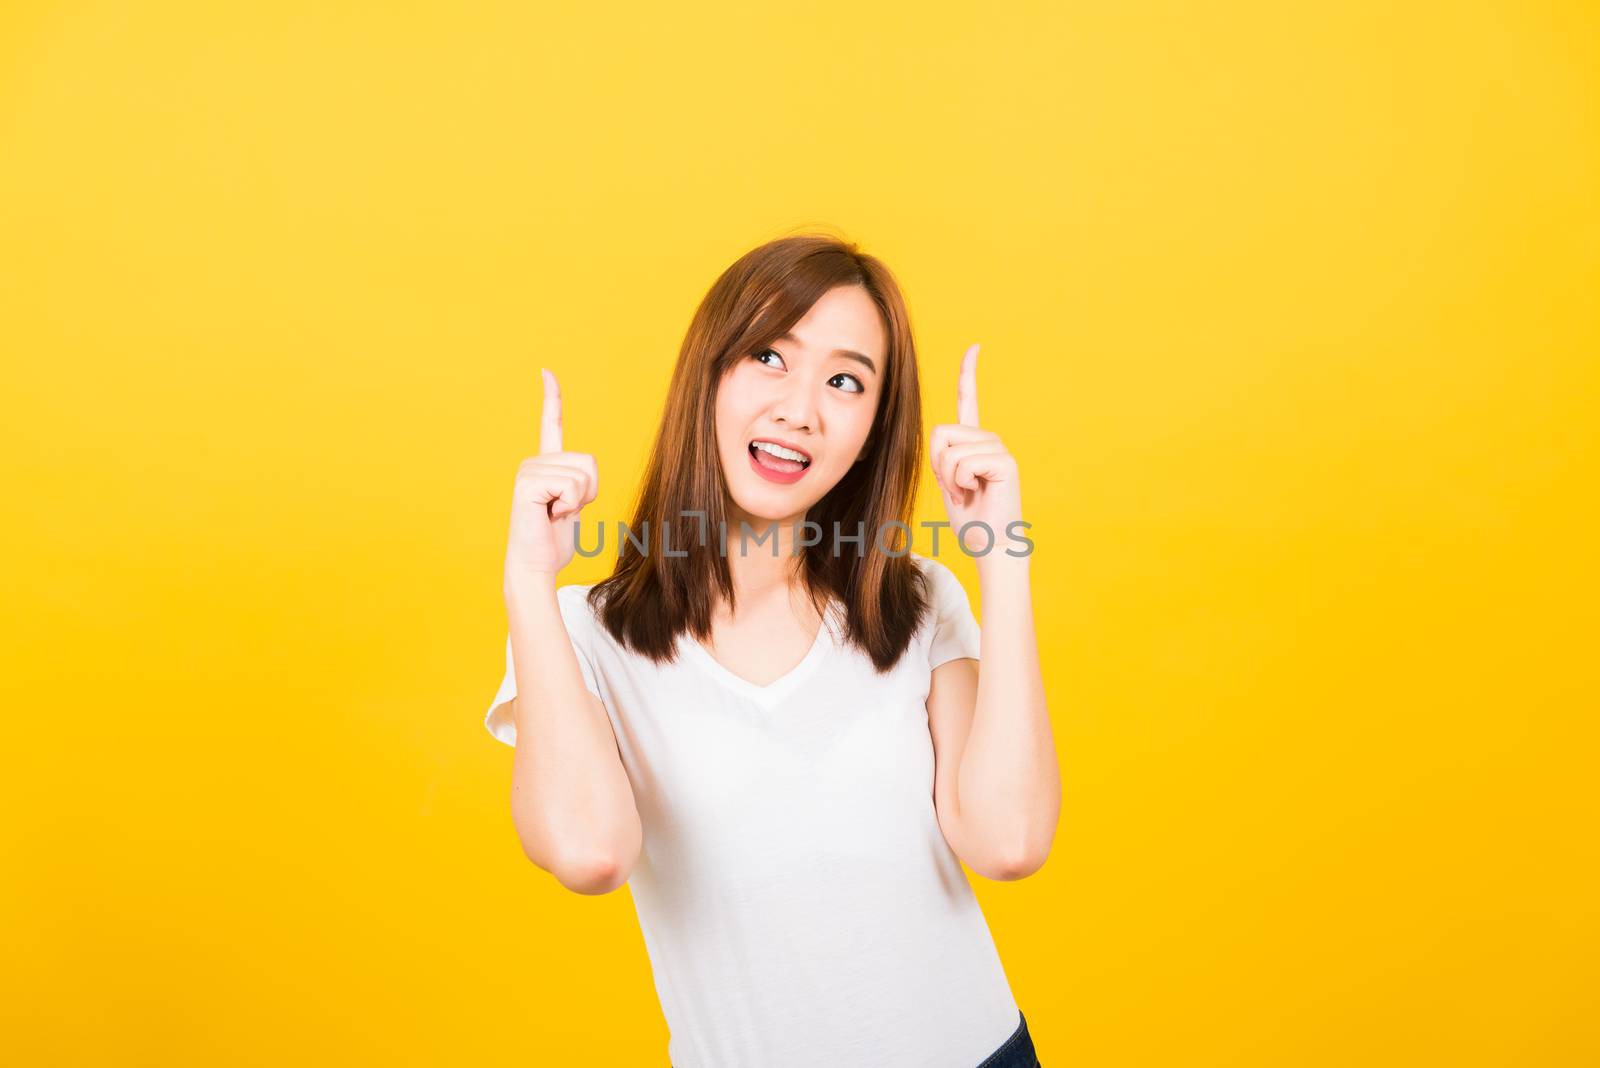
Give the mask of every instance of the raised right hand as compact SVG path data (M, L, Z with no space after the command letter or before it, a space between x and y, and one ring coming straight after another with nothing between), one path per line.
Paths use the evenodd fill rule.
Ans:
M556 575L574 556L574 529L580 510L597 495L598 477L596 462L591 454L562 451L562 406L559 386L552 372L543 369L543 403L538 454L521 461L516 476L505 565L508 588L517 577L531 575Z

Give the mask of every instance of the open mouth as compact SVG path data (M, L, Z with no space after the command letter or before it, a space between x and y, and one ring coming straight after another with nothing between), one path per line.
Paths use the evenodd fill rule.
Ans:
M795 449L762 439L755 439L747 446L753 464L760 473L771 476L777 481L791 481L797 478L810 466L811 457L802 450Z

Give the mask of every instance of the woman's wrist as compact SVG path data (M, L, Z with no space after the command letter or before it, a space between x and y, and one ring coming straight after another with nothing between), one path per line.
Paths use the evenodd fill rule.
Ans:
M559 578L558 573L508 568L505 575L504 594L508 607L513 608L553 597Z
M1019 584L1026 586L1029 580L1031 553L1014 556L1002 551L997 550L977 558L976 568L981 585L990 584L997 586L1008 584Z

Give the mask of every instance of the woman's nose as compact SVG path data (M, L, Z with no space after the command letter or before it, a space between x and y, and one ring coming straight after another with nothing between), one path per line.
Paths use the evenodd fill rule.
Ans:
M775 421L780 422L790 429L814 429L816 421L815 406L809 389L797 383L788 388L776 402L772 413Z

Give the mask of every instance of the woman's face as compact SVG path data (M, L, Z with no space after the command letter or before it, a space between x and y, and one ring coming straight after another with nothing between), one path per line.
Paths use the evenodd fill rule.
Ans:
M730 530L736 531L739 520L759 520L795 523L838 482L860 457L874 422L886 360L887 336L878 308L862 286L845 284L825 292L786 335L755 354L743 354L725 375L718 391L715 413L718 453L731 498L728 514ZM803 461L776 455L757 442L804 453Z

